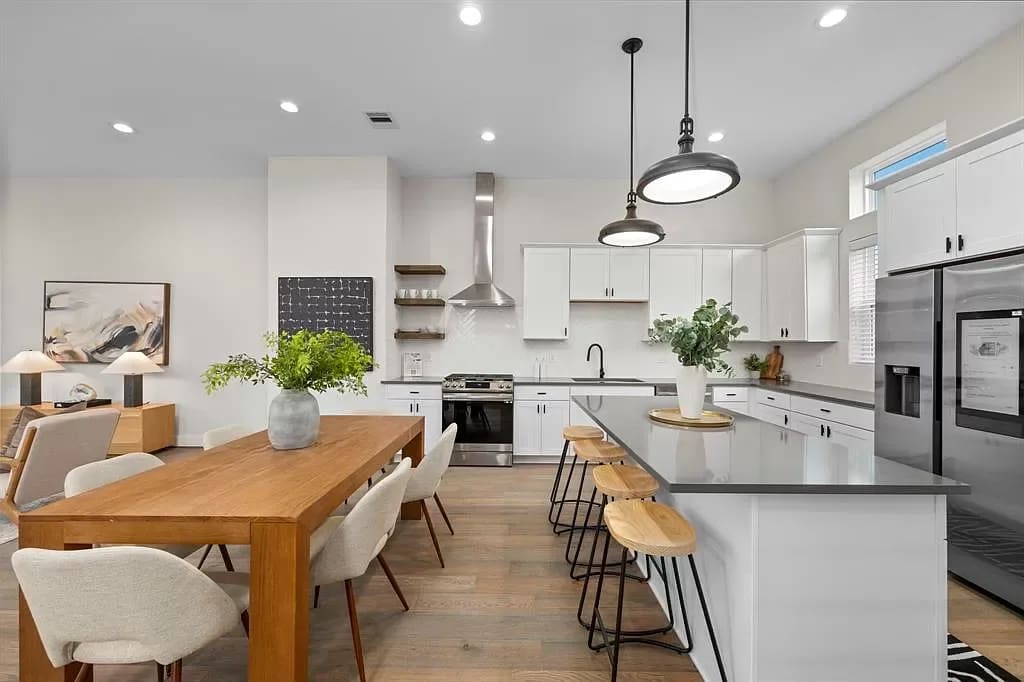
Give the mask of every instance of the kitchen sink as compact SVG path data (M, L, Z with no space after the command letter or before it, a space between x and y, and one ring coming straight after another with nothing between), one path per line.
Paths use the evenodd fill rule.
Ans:
M634 378L613 378L607 377L603 378L593 377L573 377L571 381L582 383L590 383L594 384L609 383L642 383L640 379Z

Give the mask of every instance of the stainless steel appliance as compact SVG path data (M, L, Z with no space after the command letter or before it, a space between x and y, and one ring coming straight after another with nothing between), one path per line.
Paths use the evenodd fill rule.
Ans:
M1024 254L881 278L876 282L875 437L876 454L971 484L972 495L947 499L948 570L1019 608L1024 609L1024 317Z
M450 374L442 381L442 419L444 429L454 422L458 427L451 465L456 466L511 466L513 462L514 411L512 375L488 374Z

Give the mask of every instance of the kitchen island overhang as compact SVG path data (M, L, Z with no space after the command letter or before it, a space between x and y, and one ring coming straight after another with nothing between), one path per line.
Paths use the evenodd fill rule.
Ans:
M647 419L648 410L673 406L674 398L606 397L597 405L577 400L577 404L663 486L658 500L670 503L690 519L698 531L698 560L730 679L785 682L838 680L946 680L946 495L969 494L969 486L838 445L736 413L733 426L715 431L665 426ZM718 679L705 627L691 622L696 645L691 655L706 680ZM664 587L655 575L649 584L665 608ZM696 592L686 584L687 602L696 603Z

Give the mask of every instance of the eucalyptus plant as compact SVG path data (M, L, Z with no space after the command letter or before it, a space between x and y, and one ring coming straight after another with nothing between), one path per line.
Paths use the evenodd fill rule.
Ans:
M263 336L269 352L258 358L245 354L231 355L226 362L213 364L202 375L204 385L208 393L221 389L234 379L256 385L271 381L284 390L308 390L319 392L331 389L365 395L364 373L374 366L373 358L354 340L344 332L332 330L317 332L302 330L294 333L282 332L276 334L270 331Z
M743 358L744 368L751 372L762 371L766 365L766 361L761 359L755 352Z
M731 342L741 334L748 331L748 327L739 325L739 318L731 311L731 303L726 303L719 308L716 300L708 299L706 303L697 308L690 318L682 316L674 318L662 316L653 321L649 341L668 344L683 366L702 366L709 372L721 371L732 377L733 368L721 358L729 349Z

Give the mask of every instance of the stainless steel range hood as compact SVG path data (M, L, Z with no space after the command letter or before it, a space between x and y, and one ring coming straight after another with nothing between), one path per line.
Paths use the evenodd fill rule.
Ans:
M448 299L449 304L462 307L511 307L515 305L514 299L493 284L493 234L495 177L493 173L476 173L476 188L474 204L474 220L473 251L474 283Z

